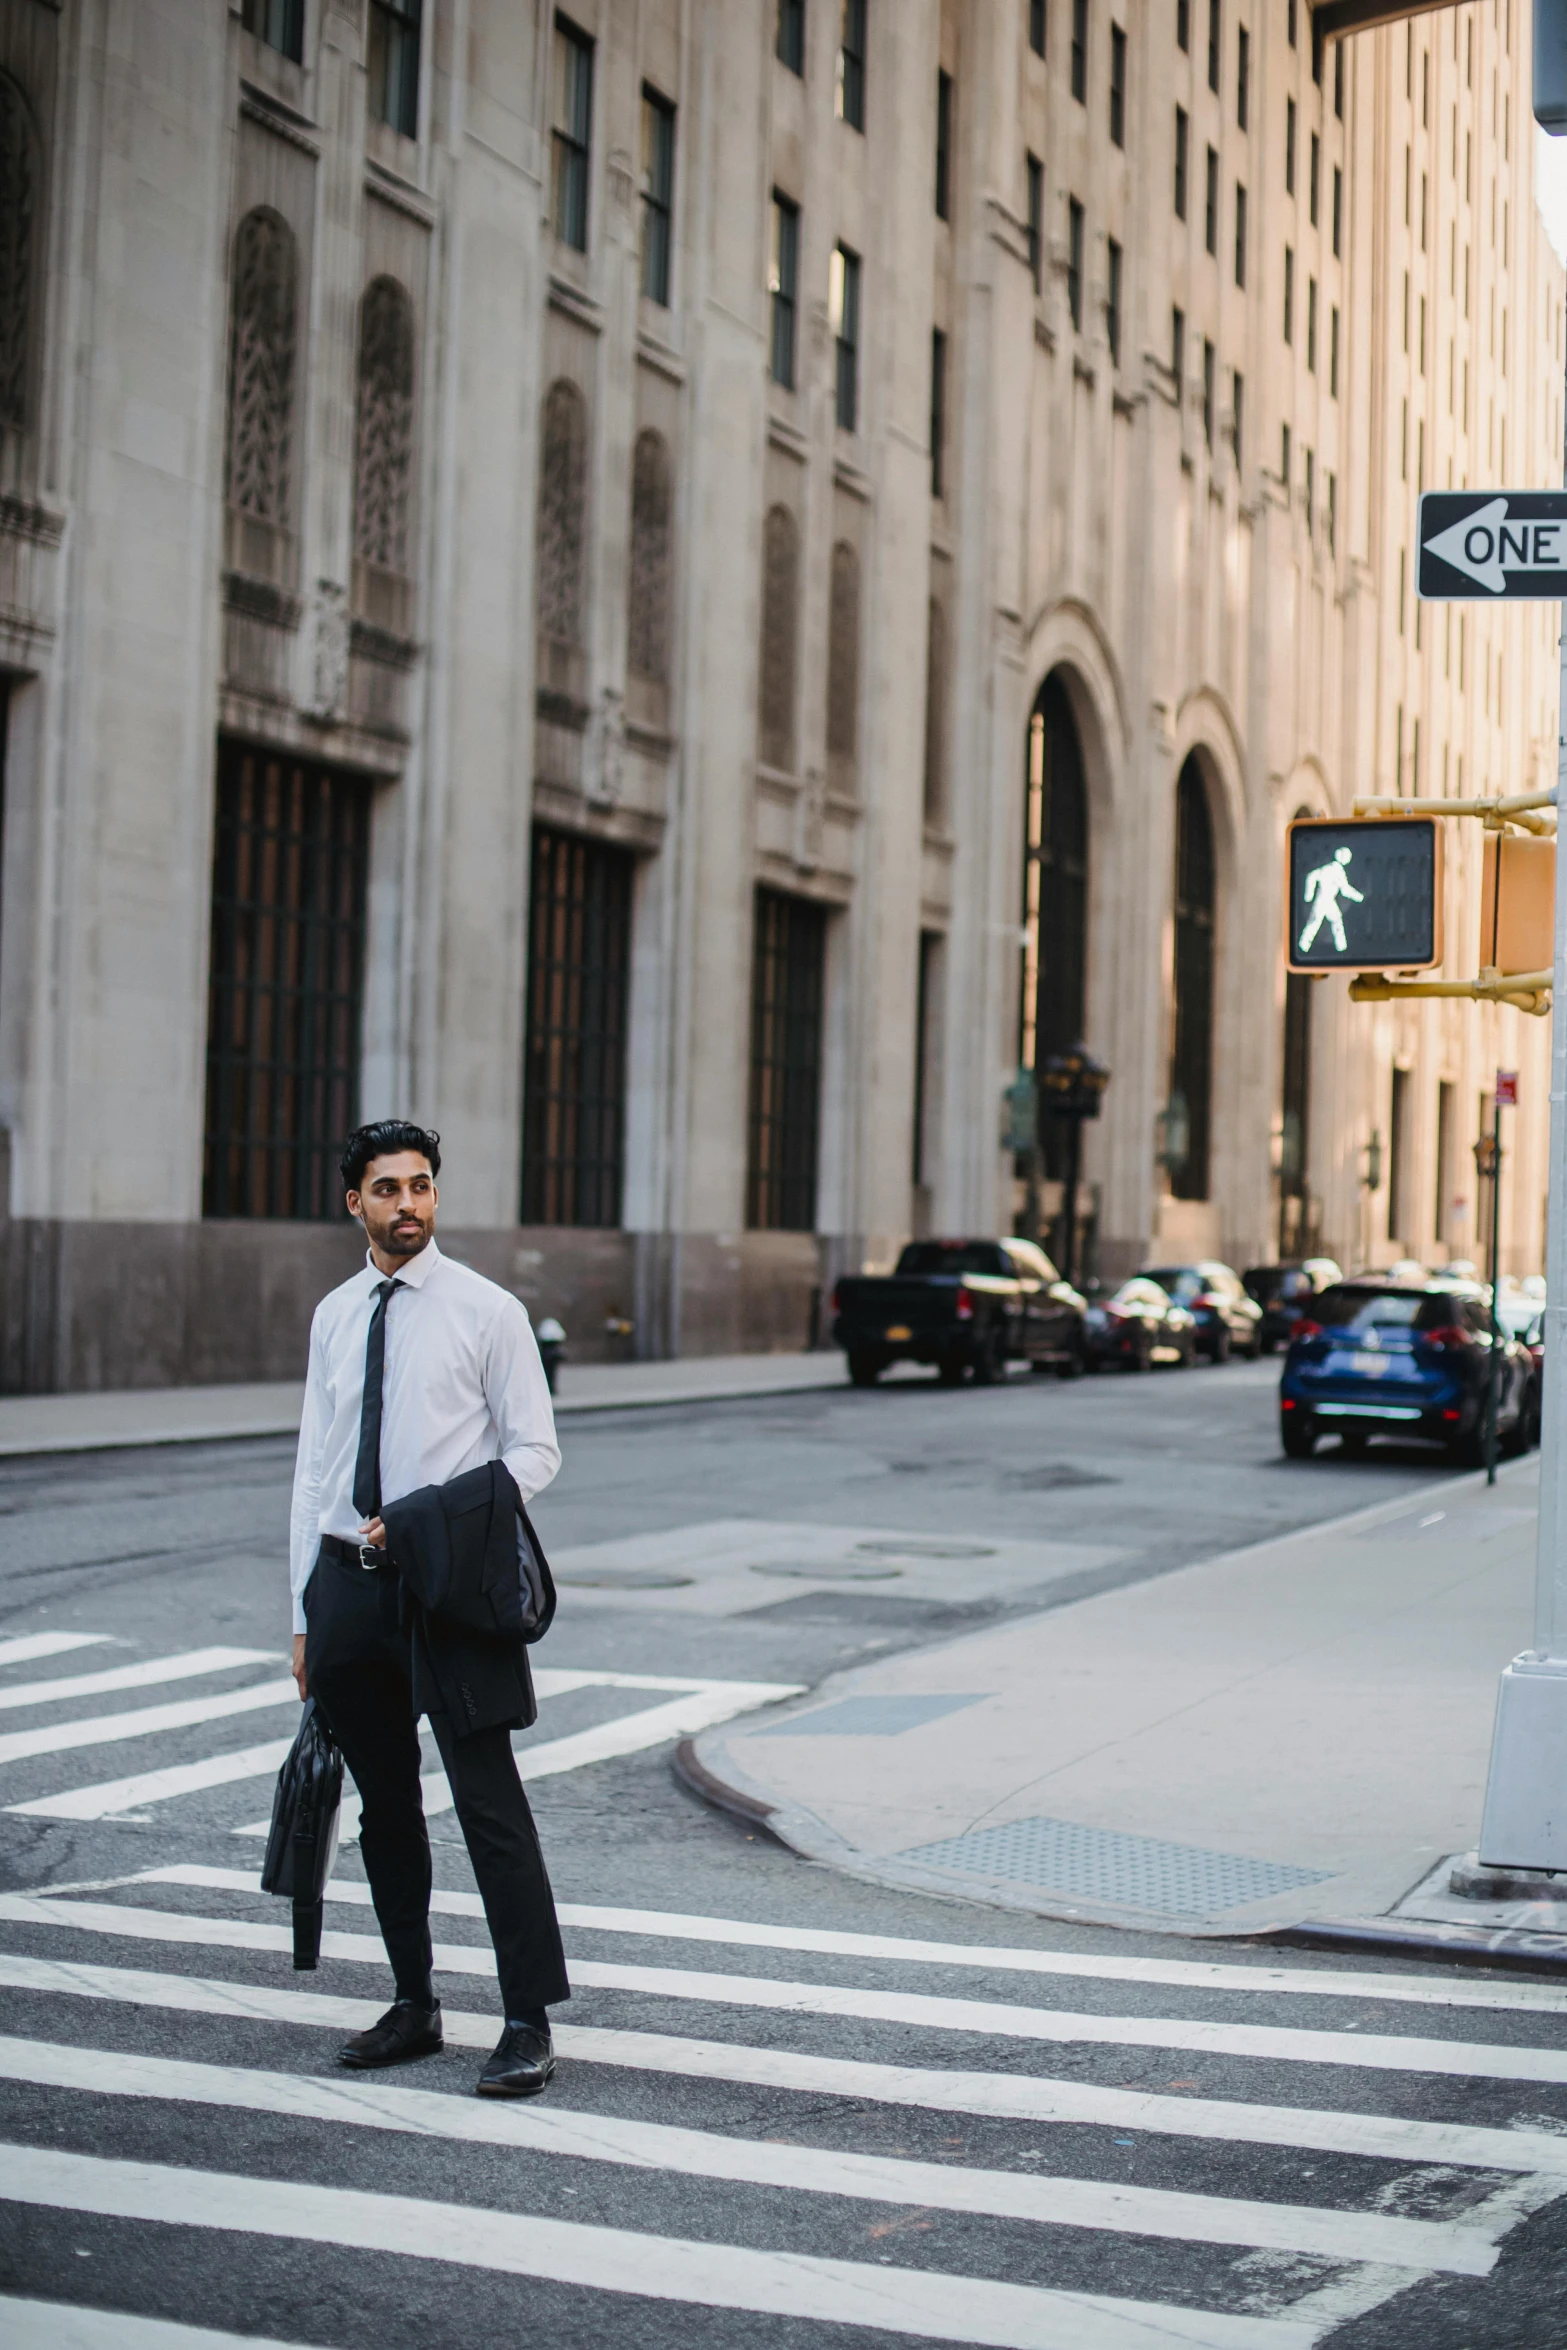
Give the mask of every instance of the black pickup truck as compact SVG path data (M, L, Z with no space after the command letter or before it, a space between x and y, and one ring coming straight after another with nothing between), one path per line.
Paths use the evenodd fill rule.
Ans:
M1034 1370L1072 1379L1085 1368L1084 1299L1060 1278L1049 1258L1034 1243L1018 1240L918 1240L906 1245L891 1276L842 1277L833 1291L833 1341L845 1349L850 1379L858 1386L872 1385L893 1361L909 1360L935 1366L941 1382L956 1385L968 1376L981 1385L1003 1377L1008 1360L1026 1360Z

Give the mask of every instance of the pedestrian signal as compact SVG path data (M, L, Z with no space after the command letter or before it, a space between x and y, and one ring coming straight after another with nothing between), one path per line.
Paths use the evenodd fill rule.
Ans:
M1488 832L1484 837L1479 962L1482 969L1493 969L1504 975L1532 974L1551 970L1554 960L1554 904L1556 843L1552 837Z
M1286 965L1300 973L1412 970L1431 968L1442 960L1442 851L1440 823L1434 818L1390 818L1344 822L1301 819L1288 826L1286 849Z

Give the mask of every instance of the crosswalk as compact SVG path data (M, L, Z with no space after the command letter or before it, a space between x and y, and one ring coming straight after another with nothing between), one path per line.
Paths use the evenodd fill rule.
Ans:
M444 1884L432 1903L448 2053L390 2077L340 2074L332 2051L385 2004L385 1958L353 1851L330 1888L320 1972L300 1985L285 1909L259 1894L254 1853L225 1814L180 1847L213 1856L147 1866L146 1840L108 1873L0 1895L0 2237L14 2249L67 2222L86 2264L61 2284L11 2260L0 2337L20 2350L222 2350L257 2331L189 2322L210 2312L158 2283L164 2259L267 2280L257 2308L268 2350L310 2346L318 2267L342 2307L365 2260L378 2280L437 2275L451 2341L516 2332L522 2278L533 2339L653 2338L638 2307L685 2311L690 2341L782 2345L929 2341L1021 2350L1310 2350L1395 2296L1484 2284L1516 2230L1567 2192L1567 1987L1531 1979L1346 1967L1313 1960L1013 1947L860 1931L798 1920L577 1900L561 1905L575 1996L556 2020L560 2072L548 2098L518 2107L475 2100L471 2081L498 2030L492 1958L476 1893ZM631 1710L537 1741L535 1756L763 1686L569 1674L559 1680ZM66 1705L142 1687L101 1655L57 1684ZM255 1673L271 1658L210 1649L166 1680ZM141 2254L131 2269L99 2255L130 2227ZM74 1749L59 1744L14 1758L34 1772ZM21 1680L0 1683L13 1717L34 1704ZM145 1737L190 1736L229 1716L211 1715Z

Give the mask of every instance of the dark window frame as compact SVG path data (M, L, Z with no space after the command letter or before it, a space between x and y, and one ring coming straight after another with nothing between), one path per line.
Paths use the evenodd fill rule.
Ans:
M1041 159L1029 152L1025 159L1028 264L1036 296L1042 288L1044 186L1044 168Z
M778 0L774 53L779 62L803 79L805 63L806 0Z
M945 497L946 387L948 336L942 328L933 328L931 342L931 394L930 417L931 496L939 500Z
M1107 241L1106 332L1112 366L1120 367L1123 317L1123 248L1114 238Z
M244 27L264 44L297 64L302 64L305 16L305 0L244 0L242 19Z
M1205 251L1216 258L1218 249L1219 177L1219 154L1210 144L1206 149L1205 184Z
M1070 64L1070 87L1073 100L1087 106L1087 70L1089 27L1089 0L1072 0L1073 12Z
M827 923L825 907L812 900L761 887L755 892L747 1129L746 1222L748 1229L813 1231L817 1224Z
M1239 288L1244 289L1246 282L1247 230L1247 191L1242 183L1237 182L1235 191L1236 213L1234 268L1234 283Z
M670 304L673 243L676 106L650 84L642 84L643 124L642 244L641 295L666 309Z
M618 1229L623 1210L632 915L636 861L632 851L541 824L533 832L524 1046L522 1156L519 1217L523 1225Z
M1081 331L1083 289L1085 233L1085 210L1076 198L1068 198L1068 253L1067 292L1069 313L1074 330Z
M417 139L422 50L422 0L369 0L366 36L366 54L370 115L404 136Z
M552 121L552 217L556 237L571 249L586 253L589 241L591 155L595 46L593 38L558 11L553 20L552 63L563 56L575 62L568 69L569 88L559 96L560 109L570 112L570 122Z
M1216 94L1220 92L1222 73L1222 0L1209 0L1207 79L1210 90Z
M838 428L853 433L859 430L859 377L862 261L859 254L841 243L834 249L840 272L840 289L835 337L835 420Z
M781 387L793 391L796 381L799 269L800 207L775 187L772 197L772 251L769 267L770 321L770 379Z
M835 99L838 118L851 128L863 133L865 128L867 41L867 0L841 0L841 27L837 66Z
M936 217L949 222L951 214L951 168L953 77L943 69L938 69L937 87L935 177L934 206Z
M1110 47L1109 111L1109 130L1111 141L1116 147L1124 149L1125 141L1127 46L1126 31L1112 21Z
M1243 132L1249 132L1250 38L1248 27L1238 27L1237 54L1237 126Z
M1185 110L1177 104L1175 111L1174 205L1175 217L1183 221L1188 217L1189 186L1188 180L1190 130L1189 118Z
M1030 0L1029 31L1030 46L1034 54L1042 58L1047 55L1047 0Z
M1170 1170L1171 1190L1177 1198L1200 1200L1210 1196L1214 1008L1216 952L1217 874L1213 821L1206 782L1195 756L1189 756L1178 779L1176 802L1176 852L1173 899L1174 931L1174 994L1170 1086L1171 1099L1180 1094L1186 1109L1187 1152L1181 1166Z

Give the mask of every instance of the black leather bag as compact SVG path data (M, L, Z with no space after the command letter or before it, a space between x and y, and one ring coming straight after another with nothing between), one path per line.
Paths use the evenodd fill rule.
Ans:
M337 1851L343 1771L342 1755L313 1699L306 1699L296 1739L279 1773L261 1879L261 1890L291 1900L293 1907L293 1966L300 1971L316 1969L319 1960L325 1890Z

